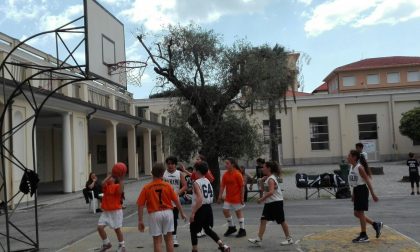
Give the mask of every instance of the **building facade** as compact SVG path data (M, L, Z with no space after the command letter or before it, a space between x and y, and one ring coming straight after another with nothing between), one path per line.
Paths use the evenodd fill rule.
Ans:
M94 172L99 175L104 175L111 171L113 164L123 162L127 164L129 178L137 179L140 174L150 174L153 162L163 162L165 154L163 130L167 123L163 117L145 109L139 114L134 105L131 93L103 82L95 81L84 81L61 87L63 82L50 79L46 76L31 79L30 85L23 85L19 96L14 97L12 105L6 110L5 105L11 92L16 88L16 83L22 82L32 75L39 75L38 69L26 68L21 64L29 63L44 67L49 66L56 61L53 57L25 44L24 49L15 51L8 59L9 67L3 70L0 76L4 88L0 89L0 108L4 115L3 140L7 149L5 166L7 191L9 199L19 192L19 186L23 173L22 168L36 169L42 183L58 183L57 192L74 192L84 188L90 172ZM0 62L2 62L19 41L0 32ZM56 87L60 89L47 100L39 115L37 123L33 124L35 110ZM37 150L33 153L32 142ZM31 138L34 130L34 139ZM0 199L4 196L1 192Z
M331 72L325 79L325 83L312 94L299 92L294 103L292 97L287 98L287 110L277 114L279 142L279 154L281 163L287 165L319 164L326 163L337 163L346 157L349 151L355 147L355 143L363 142L370 161L388 161L406 159L408 152L420 153L420 141L413 141L399 133L399 123L403 113L420 105L420 57L389 57L364 60L340 67ZM269 128L267 109L263 104L254 108L253 114L247 113L252 118L259 122L261 132L267 144L265 158L269 158L268 146ZM153 99L135 100L136 106L146 106L156 113L164 113L171 101L164 98Z

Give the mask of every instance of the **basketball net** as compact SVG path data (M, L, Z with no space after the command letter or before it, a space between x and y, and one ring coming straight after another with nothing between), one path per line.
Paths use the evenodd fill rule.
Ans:
M141 86L141 78L145 70L145 66L147 65L143 62L137 61L124 61L113 64L108 64L108 74L111 75L118 75L119 77L119 84L123 86L127 84L129 84L137 86Z

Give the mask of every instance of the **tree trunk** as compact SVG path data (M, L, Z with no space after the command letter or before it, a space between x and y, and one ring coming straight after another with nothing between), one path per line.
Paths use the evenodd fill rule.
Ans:
M270 133L270 159L275 162L279 163L278 146L277 126L276 111L276 101L273 99L269 99L268 102L269 121Z

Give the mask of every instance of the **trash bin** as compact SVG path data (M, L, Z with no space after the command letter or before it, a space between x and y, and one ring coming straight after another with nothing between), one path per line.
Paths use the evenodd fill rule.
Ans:
M348 185L348 178L349 170L350 168L348 163L346 163L343 159L339 165L340 169L340 175L346 182Z

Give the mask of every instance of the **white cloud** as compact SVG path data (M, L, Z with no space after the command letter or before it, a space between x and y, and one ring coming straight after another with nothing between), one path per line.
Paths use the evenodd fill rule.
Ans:
M311 12L304 28L308 36L316 36L333 29L342 26L350 26L355 28L380 24L389 24L394 25L398 23L403 22L420 17L420 1L416 0L356 0L352 1L344 0L333 0L317 5Z
M231 0L227 1L223 0L214 0L210 1L206 0L156 0L152 1L148 0L135 0L129 8L121 12L121 15L127 17L130 22L144 25L147 30L159 30L165 25L179 23L187 23L191 21L198 23L210 23L219 20L222 16L233 15L243 13L248 13L250 14L262 11L263 9L271 0Z
M312 0L295 0L296 2L301 3L308 6L309 5L312 3Z
M0 6L0 14L6 19L12 20L16 22L20 22L24 20L29 20L38 18L47 8L47 6L44 1L30 0L3 0Z
M40 28L42 31L53 30L63 25L68 23L78 17L82 16L83 14L83 5L74 5L69 7L63 11L58 14L60 15L53 15L49 13L46 14L41 17L39 21L40 23Z

